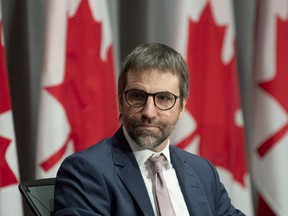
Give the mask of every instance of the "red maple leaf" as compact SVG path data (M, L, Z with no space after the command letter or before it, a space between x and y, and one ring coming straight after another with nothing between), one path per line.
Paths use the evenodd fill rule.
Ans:
M13 184L15 184L18 182L13 172L10 168L5 158L5 155L9 145L10 145L11 142L12 141L0 136L0 188L3 187Z
M67 36L65 76L64 81L59 85L46 87L46 90L56 98L61 103L65 110L71 128L71 132L65 144L64 142L62 148L41 165L46 171L55 164L61 157L70 139L74 141L75 152L88 147L102 139L114 133L118 126L118 120L117 101L115 85L112 51L112 47L108 49L107 61L103 61L100 56L102 33L102 24L94 20L87 0L81 2L75 16L68 19Z
M10 94L9 89L9 85L6 67L5 55L5 51L3 46L0 43L0 98L0 115L7 111L11 110ZM11 142L12 141L0 136L0 187L8 186L8 185L12 184L17 183L17 180L13 172L10 168L6 160L6 150ZM2 24L0 21L0 35L2 35Z
M276 38L277 46L277 53L276 74L274 78L270 80L265 82L259 83L259 86L266 91L277 100L280 105L288 112L288 93L287 88L288 76L287 69L288 71L288 66L287 62L288 58L288 42L287 38L288 34L288 20L284 21L277 17L277 40ZM260 146L257 150L260 156L262 157L277 143L279 139L281 139L284 134L287 133L288 128L288 124L286 124L278 131L270 137L268 137L266 141L260 145Z
M247 171L247 167L245 155L245 146L243 128L236 126L235 121L236 111L240 109L240 100L239 95L235 56L227 65L222 62L221 57L221 52L223 44L223 39L226 28L225 26L217 26L214 21L213 16L211 12L210 3L208 3L204 10L198 23L196 23L190 20L189 25L189 39L187 61L190 72L190 96L186 108L193 116L197 123L197 129L178 145L183 148L195 138L195 136L200 136L200 145L199 154L207 158L215 165L223 168L229 170L235 180L244 185L244 177Z
M4 48L0 42L0 83L1 81L0 88L0 114L7 111L11 109L11 103L10 98L9 85L6 67L6 63L5 52ZM0 21L0 35L2 35L2 24Z

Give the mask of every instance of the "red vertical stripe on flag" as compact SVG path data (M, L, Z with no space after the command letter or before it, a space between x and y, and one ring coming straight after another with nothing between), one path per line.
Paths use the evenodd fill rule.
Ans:
M271 210L269 206L265 201L262 196L259 196L259 198L257 210L257 215L260 216L276 216L272 210Z
M1 43L0 48L0 115L2 115L6 112L12 111L11 110L11 105L10 98L9 85L6 67L6 63L5 52L4 48ZM0 188L3 187L13 184L18 183L18 181L6 160L6 153L9 146L11 142L11 140L1 136L1 130L0 133ZM2 35L2 24L0 21L0 35Z
M19 215L19 216L23 215L22 202L18 188L19 179L18 162L14 130L10 95L8 75L7 71L6 62L5 52L3 38L4 40L3 32L2 19L0 14L0 82L0 215Z
M2 113L11 109L9 88L8 81L7 73L6 68L6 61L4 48L1 43L0 48L0 79L1 83L0 88L0 113ZM0 35L2 35L2 24L0 21Z
M278 0L274 1L264 0L258 2L258 6L255 53L255 101L254 106L255 110L254 119L254 131L251 166L253 171L253 180L259 195L259 200L256 213L261 216L288 215L288 207L287 203L288 197L288 174L287 169L288 159L287 155L288 151L288 90L287 86L288 78L288 39L288 0Z

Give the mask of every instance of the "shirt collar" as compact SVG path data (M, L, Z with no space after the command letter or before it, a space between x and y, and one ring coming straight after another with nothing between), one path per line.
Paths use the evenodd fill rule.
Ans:
M127 141L131 148L135 157L139 167L143 166L149 157L156 155L163 154L167 160L167 168L169 168L171 163L170 156L169 146L170 144L170 140L169 138L168 143L164 149L160 152L155 152L140 146L134 142L130 136L129 136L127 131L125 127L123 125L123 129L124 135L127 140Z

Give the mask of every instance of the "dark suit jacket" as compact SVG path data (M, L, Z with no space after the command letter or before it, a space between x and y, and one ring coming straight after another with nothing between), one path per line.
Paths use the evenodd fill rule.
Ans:
M58 171L55 188L55 211L54 215L60 216L69 215L79 215L83 216L87 215L138 216L143 215L150 216L154 215L148 194L143 179L136 160L126 139L121 127L113 137L104 140L97 144L81 152L76 153L65 159ZM190 215L197 216L224 215L243 215L240 211L236 210L231 204L230 199L224 187L220 182L218 174L216 170L209 161L180 149L170 145L170 150L171 160L176 172L181 189Z

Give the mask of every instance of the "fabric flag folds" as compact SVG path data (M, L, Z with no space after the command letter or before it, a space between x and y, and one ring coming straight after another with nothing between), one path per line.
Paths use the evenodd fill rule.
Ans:
M288 26L288 0L277 0L271 1L267 0L263 0L258 2L257 30L256 34L255 53L255 101L254 106L255 110L254 115L254 134L252 150L251 161L254 184L259 195L259 199L257 211L259 216L284 216L288 215L288 207L287 203L288 197L288 171L287 167L288 161L288 87Z
M4 46L4 36L3 34L1 2L0 3L0 41L1 39L0 48L0 215L11 216L19 215L19 216L23 215L23 212L21 195L18 189L18 185L20 180L19 173L18 164L17 151L14 128L9 85Z
M172 138L172 142L177 144L179 147L200 155L210 160L217 168L220 174L221 179L228 191L234 205L247 215L253 215L252 199L250 185L250 179L248 170L245 139L243 125L243 120L238 82L237 68L236 63L234 17L232 3L230 0L179 0L177 9L178 13L176 41L175 47L186 59L189 67L190 75L190 96L186 108L186 112L177 125Z
M36 174L37 177L48 177L55 176L61 162L66 156L74 152L88 147L105 137L112 135L118 127L118 116L115 83L114 65L112 45L112 37L108 12L107 3L105 0L71 0L64 1L54 0L48 0L47 5L46 37L45 44L44 65L40 104L36 163L37 161Z

